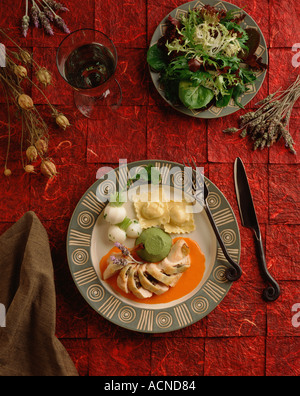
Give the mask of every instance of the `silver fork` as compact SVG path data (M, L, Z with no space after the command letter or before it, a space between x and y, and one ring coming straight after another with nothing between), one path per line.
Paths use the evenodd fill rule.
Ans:
M205 182L203 182L204 189L203 206L214 232L220 247L227 261L232 265L225 271L225 275L228 281L234 281L238 280L242 276L242 272L241 268L230 256L222 239L211 212L208 204L207 200L209 193L208 189ZM193 196L197 190L199 183L197 179L196 169L197 167L195 162L193 158L191 158L192 166L189 160L185 158L184 166L192 168L192 182Z

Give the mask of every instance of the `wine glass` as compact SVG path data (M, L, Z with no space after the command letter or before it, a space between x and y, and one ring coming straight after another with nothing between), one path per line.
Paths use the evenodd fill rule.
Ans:
M79 111L85 116L92 119L101 119L108 118L114 111L118 109L122 101L122 91L120 85L114 76L116 70L118 57L116 49L112 41L102 32L89 28L85 28L73 32L63 39L57 51L56 61L59 72L63 78L74 90L74 98L75 104Z

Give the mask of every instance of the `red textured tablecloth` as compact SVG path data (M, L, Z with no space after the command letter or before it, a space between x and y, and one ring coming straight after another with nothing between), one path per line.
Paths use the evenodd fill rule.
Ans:
M41 176L24 174L20 160L20 125L16 120L13 124L10 163L13 174L9 179L0 174L0 233L6 230L28 210L34 210L48 231L54 264L57 299L57 335L66 348L81 375L189 375L193 376L232 375L300 375L300 329L295 310L300 302L299 224L299 156L291 155L281 142L269 150L253 151L251 142L236 135L226 135L222 133L223 128L236 125L240 113L216 120L192 119L176 112L165 103L153 87L146 63L146 51L155 28L165 15L184 2L179 0L73 0L64 1L72 12L63 15L71 30L87 27L97 28L110 36L116 45L119 57L117 76L123 91L123 103L115 117L105 121L90 121L79 114L74 108L72 92L59 76L55 64L56 49L65 35L55 29L55 37L45 36L41 30L31 29L26 40L21 37L19 25L25 9L25 1L0 0L0 27L10 27L10 34L18 43L32 51L35 60L53 71L55 86L46 90L51 103L58 106L71 121L72 127L64 131L56 127L46 111L44 99L34 87L30 94L51 126L50 155L57 165L59 177L49 180ZM244 273L242 279L234 285L222 303L205 319L185 329L162 335L150 335L131 332L115 326L94 312L83 299L74 284L68 269L65 244L67 230L72 213L80 198L95 180L97 169L104 165L118 165L119 158L127 158L128 162L154 158L182 162L182 157L193 155L200 165L205 167L206 174L224 193L236 214L240 228L242 243L241 263ZM292 63L300 64L300 59L292 49L293 45L300 42L300 4L298 0L234 0L235 4L244 8L256 21L263 31L269 50L269 69L264 84L256 97L246 108L251 109L257 101L280 87L287 88L300 72ZM274 303L262 302L261 294L264 284L259 275L251 231L241 226L233 183L233 162L239 155L246 165L261 227L269 270L282 286L282 296ZM7 142L7 116L5 103L2 96L0 108L0 162L4 164ZM299 152L300 101L292 113L290 128Z

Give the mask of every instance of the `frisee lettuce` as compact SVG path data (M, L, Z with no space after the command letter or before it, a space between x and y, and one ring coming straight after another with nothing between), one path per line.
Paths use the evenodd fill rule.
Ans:
M213 99L218 107L227 106L231 98L241 108L240 96L247 91L247 85L255 81L256 77L253 71L248 68L242 68L241 63L240 52L248 50L247 44L248 36L246 31L237 23L242 17L231 11L226 14L208 6L201 9L192 9L180 18L180 23L174 23L174 18L169 20L170 24L169 30L164 39L148 49L147 60L151 68L160 73L160 81L164 88L166 99L174 103L180 102L186 107L196 109L205 108ZM172 38L167 37L167 34Z

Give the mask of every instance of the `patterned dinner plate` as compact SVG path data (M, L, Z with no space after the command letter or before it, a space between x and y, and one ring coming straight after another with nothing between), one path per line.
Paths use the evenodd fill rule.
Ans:
M205 271L201 282L188 294L176 300L167 303L151 304L147 300L134 301L118 293L106 282L102 280L99 264L102 257L107 254L114 245L108 239L107 234L108 224L103 218L103 213L108 198L113 192L122 190L127 187L128 174L134 174L150 164L154 165L160 171L162 188L168 185L175 191L186 191L183 165L172 162L156 160L146 160L127 164L109 172L91 186L80 200L74 212L69 226L67 240L67 253L70 271L78 289L88 304L100 315L115 324L133 331L147 333L162 333L177 330L188 326L202 319L220 304L229 291L232 284L225 277L225 269L229 266L218 244L204 210L194 214L196 229L192 233L185 235L197 242L205 256ZM205 182L209 190L208 203L217 226L232 258L239 263L241 250L239 230L236 219L232 209L221 191L209 180L205 177ZM130 204L134 211L132 202L126 201L128 217L133 218L134 213L130 213Z
M226 116L240 110L240 107L236 106L232 98L228 106L220 108L213 106L204 111L196 110L191 110L182 105L174 105L173 103L166 99L163 89L159 81L159 73L153 72L150 67L150 74L155 87L164 100L175 109L180 112L193 117L211 119ZM206 5L214 6L218 9L228 11L240 8L225 1L209 0L204 1L194 1L186 3L173 10L173 11L164 18L155 31L151 40L150 47L156 44L165 31L167 18L170 14L173 18L178 18L182 15L187 14L190 9L196 8L200 8ZM268 55L266 42L260 29L252 17L243 10L243 13L247 15L241 25L242 28L253 28L259 32L260 36L260 44L256 51L255 55L262 58L263 64L268 64ZM258 92L264 81L266 74L266 70L255 72L257 78L253 83L248 85L248 90L245 94L241 96L240 100L243 106L244 106L252 100Z

